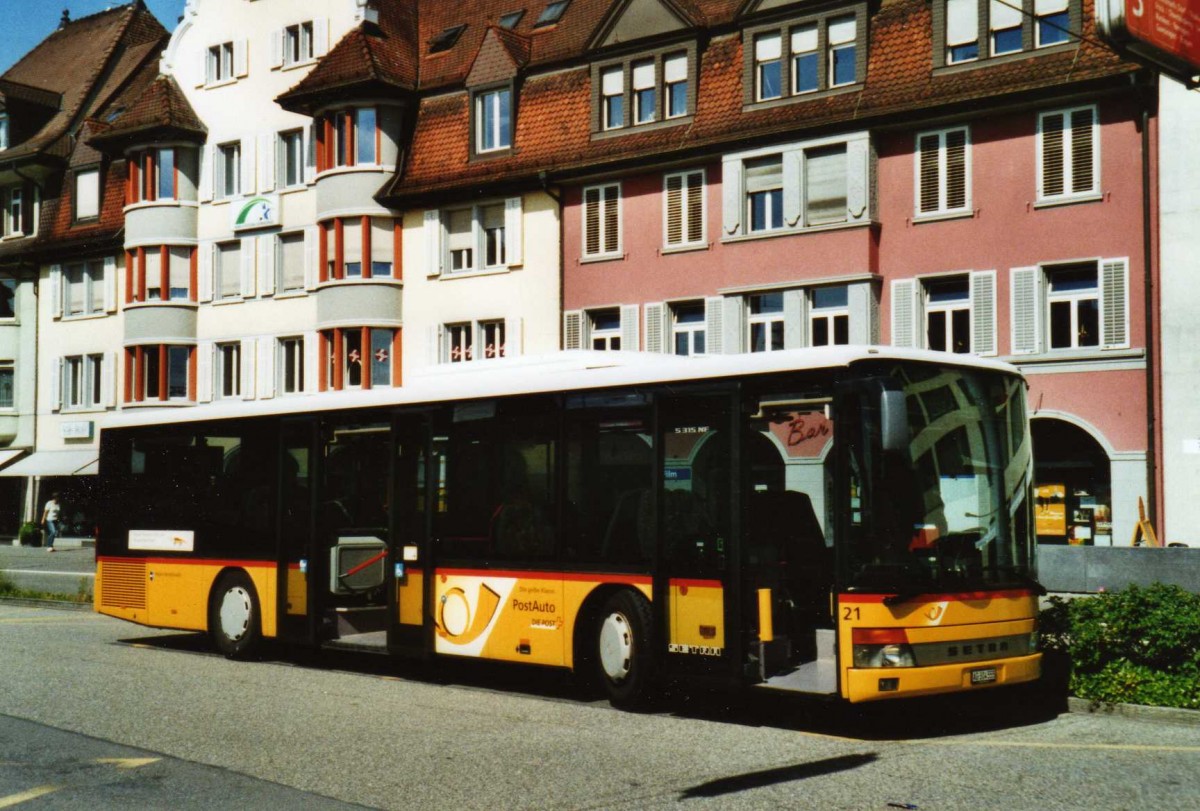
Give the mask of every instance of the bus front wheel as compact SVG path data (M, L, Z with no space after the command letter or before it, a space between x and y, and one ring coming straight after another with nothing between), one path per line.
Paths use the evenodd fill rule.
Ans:
M210 608L209 626L211 635L218 650L230 659L241 659L252 655L261 641L260 611L253 584L243 572L231 572L222 577L214 590Z
M595 630L595 658L598 679L602 684L611 703L619 708L635 709L644 705L650 696L652 677L650 634L652 619L650 604L640 595L630 591L621 591L614 594L606 601Z

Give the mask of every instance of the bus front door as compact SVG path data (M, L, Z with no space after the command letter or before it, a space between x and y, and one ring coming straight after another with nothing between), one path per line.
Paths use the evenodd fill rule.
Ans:
M278 551L278 632L281 640L311 645L316 639L316 629L310 610L312 606L311 594L310 565L313 555L314 522L315 518L313 492L316 451L316 422L310 419L285 420L281 427L281 457L279 471Z
M394 620L390 628L389 650L408 655L419 655L427 649L425 629L426 619L425 603L426 579L431 577L429 538L429 522L430 510L436 499L437 477L430 474L430 423L428 414L398 414L395 419L392 440L391 554L393 563L391 575L395 585Z

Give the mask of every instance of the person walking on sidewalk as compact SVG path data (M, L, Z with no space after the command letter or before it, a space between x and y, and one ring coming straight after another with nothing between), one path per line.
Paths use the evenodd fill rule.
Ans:
M59 533L59 527L61 508L58 500L59 492L53 492L50 499L45 505L42 519L47 535L47 552L55 552L54 543Z

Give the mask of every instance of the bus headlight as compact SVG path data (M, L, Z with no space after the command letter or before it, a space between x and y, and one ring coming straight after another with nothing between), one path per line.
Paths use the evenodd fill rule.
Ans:
M904 629L869 629L857 628L852 630L853 658L854 666L861 668L916 667L915 658Z

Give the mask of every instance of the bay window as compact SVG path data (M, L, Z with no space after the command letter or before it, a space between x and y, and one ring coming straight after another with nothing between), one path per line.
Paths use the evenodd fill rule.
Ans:
M399 329L362 326L329 329L319 332L319 350L322 360L318 384L318 390L343 390L349 388L369 389L373 387L390 386L399 378Z
M320 223L319 240L319 281L324 282L333 280L377 278L398 278L399 257L400 221L387 218L376 218L363 216L334 218Z
M158 301L195 301L198 270L196 248L192 246L141 246L126 252L126 303Z
M316 119L317 148L317 171L321 172L332 168L365 165L371 166L380 164L380 152L382 147L379 111L374 107L356 107L326 114Z
M152 344L127 347L125 354L125 401L134 403L156 401L194 401L196 389L195 347L187 345Z

